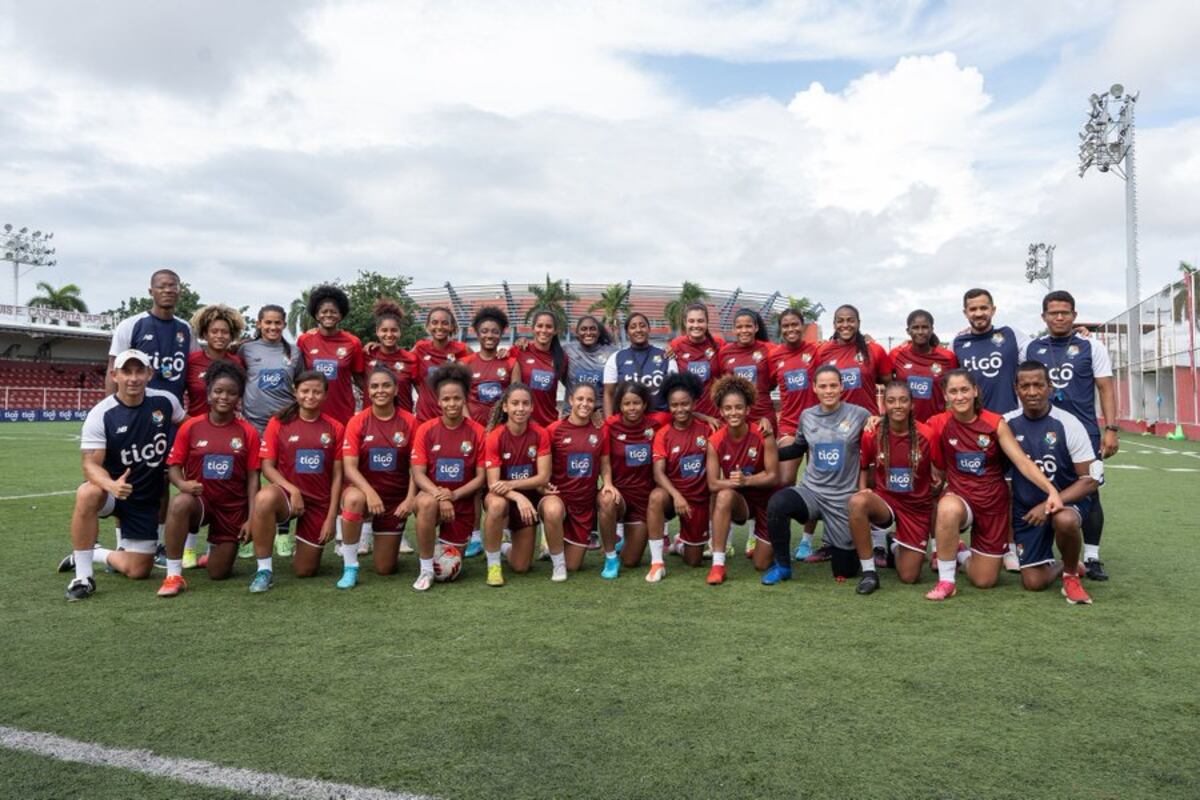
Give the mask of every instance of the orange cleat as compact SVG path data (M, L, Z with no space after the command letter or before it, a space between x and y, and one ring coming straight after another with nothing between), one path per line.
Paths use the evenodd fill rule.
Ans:
M926 599L937 601L942 601L954 596L957 592L956 583L948 581L939 581L932 590L925 594Z
M157 592L158 597L172 597L182 593L188 588L185 579L181 576L167 576Z
M1069 604L1092 604L1092 600L1083 587L1078 575L1064 574L1062 577L1062 594L1066 599Z
M719 585L725 582L726 578L726 569L724 565L713 565L711 568L707 577L707 583L710 585Z

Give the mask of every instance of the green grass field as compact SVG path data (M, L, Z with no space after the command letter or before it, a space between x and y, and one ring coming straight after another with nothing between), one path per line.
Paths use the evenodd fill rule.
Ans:
M738 557L727 585L714 589L672 557L666 582L648 586L638 571L606 584L595 563L563 585L550 584L545 561L501 590L486 588L481 563L471 562L461 582L420 595L411 591L414 561L388 579L368 573L352 593L333 588L340 569L331 552L321 577L298 582L282 564L272 593L252 596L246 590L250 567L221 585L189 572L191 592L168 602L153 596L159 580L137 582L98 573L99 593L86 603L67 604L55 564L67 551L71 495L0 500L0 621L0 725L262 771L452 798L796 797L813 798L1195 798L1200 796L1199 572L1193 549L1200 509L1200 471L1200 452L1196 445L1128 436L1108 475L1104 556L1112 581L1088 586L1096 605L1070 608L1057 592L1025 593L1013 575L988 592L967 588L944 605L922 599L932 581L906 588L885 572L883 591L865 599L830 578L827 564L802 567L791 585L763 588L749 563ZM232 797L236 794L0 749L0 796L18 798ZM0 426L3 497L71 490L79 483L77 423Z

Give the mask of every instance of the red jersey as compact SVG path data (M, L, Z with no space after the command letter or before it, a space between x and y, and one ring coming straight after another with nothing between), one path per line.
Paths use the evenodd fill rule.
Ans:
M893 508L908 508L926 514L932 509L934 500L931 488L931 452L933 433L923 422L916 422L918 457L915 471L912 464L912 446L908 434L899 435L891 431L885 420L877 429L862 434L860 448L860 468L872 470L875 492L882 496ZM888 439L888 450L886 464L879 446L880 436L886 429Z
M471 369L472 375L471 387L468 394L468 404L470 416L481 425L487 426L493 408L513 379L513 367L516 362L516 357L484 359L476 352L467 355L461 362Z
M425 465L428 477L438 486L452 490L459 488L474 479L484 459L485 432L483 427L468 417L464 418L461 424L453 429L447 428L440 416L421 423L417 429L411 456L411 465Z
M736 440L730 435L728 425L711 434L708 445L716 452L722 476L727 478L733 471L741 471L744 475L761 474L765 469L765 440L756 425L747 426L747 434L740 440ZM774 491L774 487L742 488L742 493L750 500L765 503Z
M471 352L469 347L460 341L451 340L445 350L439 349L432 340L422 339L415 343L411 353L415 360L415 382L417 390L417 398L415 415L419 424L441 416L435 392L429 382L430 377L437 368L447 363L462 359Z
M261 460L272 460L285 479L299 489L304 498L319 506L327 506L331 498L331 487L333 475L333 462L342 460L344 428L340 422L323 414L311 423L298 416L289 422L283 424L278 417L272 417L268 423L261 440L260 455Z
M207 398L206 376L208 368L215 362L206 353L203 349L188 353L185 380L187 399L187 412L188 416L206 415L210 410ZM229 361L245 371L245 364L239 356L229 353L224 360Z
M523 381L532 389L533 405L532 422L545 426L558 419L557 395L560 378L566 372L566 358L564 354L562 372L555 370L553 355L550 351L541 351L533 344L518 352L518 360Z
M647 496L654 485L652 470L652 447L656 430L664 425L670 425L671 417L668 412L647 412L636 425L629 425L621 414L614 414L606 420L605 427L608 437L614 486L624 494L628 492Z
M842 399L867 410L873 415L878 415L880 411L877 393L877 384L883 382L893 371L891 360L882 347L874 342L867 342L868 357L864 357L858 350L855 341L847 343L835 340L822 343L817 356L818 366L828 364L838 367L842 377L843 390Z
M913 414L915 419L922 422L926 421L935 414L945 410L945 373L958 367L957 357L951 350L936 346L926 353L918 353L910 343L898 346L892 350L889 356L895 371L896 379L905 381L909 387L913 400Z
M386 420L380 419L374 412L373 407L368 407L351 418L345 429L342 456L358 458L357 467L370 486L383 498L401 498L406 496L410 477L410 456L417 426L413 414L397 408L392 417Z
M818 403L812 387L812 375L819 363L817 359L818 345L802 341L798 347L782 344L776 346L771 352L772 366L780 392L779 435L794 435L799 428L799 419L802 412Z
M985 409L970 423L959 422L950 410L936 414L928 421L933 447L932 455L935 464L946 472L948 489L963 498L976 510L995 510L1002 506L1007 507L1010 498L1004 475L1008 464L999 445L997 430L1002 420L1001 416Z
M773 363L770 357L772 347L769 343L756 340L747 346L732 341L724 345L719 352L718 375L735 374L744 378L754 385L757 391L757 397L749 413L750 422L756 422L764 417L770 420L774 429L776 425L774 405L770 394L776 380Z
M213 424L207 414L186 419L176 432L173 446L167 460L168 465L181 465L186 479L200 482L203 486L203 498L208 505L238 514L243 520L248 514L247 474L260 468L260 441L257 431L244 419L236 418L223 425Z
M365 361L361 342L357 336L339 329L331 336L322 335L319 331L310 331L300 335L296 344L303 357L306 368L315 370L324 374L328 381L327 395L321 412L343 425L355 414L356 404L353 389L355 375L363 373Z
M703 339L698 344L685 335L676 337L669 342L668 348L673 354L673 360L678 371L691 373L701 380L703 387L702 395L696 401L694 410L705 415L716 417L718 414L711 397L711 388L716 376L716 361L720 349L725 343L721 337L710 334L710 338Z
M707 503L709 493L705 468L707 447L710 430L708 424L694 417L686 429L678 429L673 421L660 428L654 436L652 451L652 461L665 461L666 474L672 485L691 503Z
M411 414L414 407L413 393L416 371L416 359L412 353L401 348L391 353L386 353L380 348L376 348L366 361L364 372L369 373L378 365L388 366L396 377L397 390L396 401L397 407ZM369 406L369 400L364 402Z
M578 425L565 418L554 422L546 429L551 443L552 463L551 482L556 488L568 510L578 507L593 507L598 489L598 478L600 474L600 458L609 455L608 437L605 430L590 423Z
M500 479L505 481L526 480L536 476L538 458L550 454L550 439L546 430L537 424L530 423L523 434L516 435L511 432L507 425L502 425L488 432L486 437L484 465L485 469L499 468L500 472Z

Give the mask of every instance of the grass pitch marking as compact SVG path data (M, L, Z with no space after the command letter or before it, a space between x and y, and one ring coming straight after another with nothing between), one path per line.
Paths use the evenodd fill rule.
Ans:
M77 489L64 490L51 492L8 496L0 496L0 501L7 501L33 499L48 497L76 494Z
M215 763L198 760L163 757L146 750L112 748L49 734L21 730L0 725L0 747L47 757L62 761L122 769L196 785L235 791L262 797L293 798L303 800L435 800L431 797L311 779L303 779L239 768L225 767Z

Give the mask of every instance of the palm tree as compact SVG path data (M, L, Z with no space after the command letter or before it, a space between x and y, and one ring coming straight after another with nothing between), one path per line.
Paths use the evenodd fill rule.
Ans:
M288 311L287 320L288 330L296 337L316 324L315 320L308 314L308 307L311 289L307 289L302 292L301 296L293 300Z
M544 286L533 284L527 286L528 290L535 298L535 302L527 311L524 317L524 323L529 324L533 318L534 313L544 309L549 311L554 315L559 332L566 332L568 325L567 315L565 309L565 303L579 300L579 296L565 288L562 280L552 280L547 273Z
M792 309L800 312L803 316L806 323L811 322L815 322L825 309L804 296L793 296L789 295L787 301L787 305L784 310ZM771 325L776 325L782 312L772 313L770 321Z
M602 293L599 299L588 308L589 312L600 311L602 320L606 327L620 339L620 328L622 319L630 313L630 302L631 284L627 282L610 284Z
M689 281L685 281L677 298L664 305L664 315L673 332L678 332L683 330L687 306L709 300L709 294L698 284Z
M57 289L47 282L39 281L36 285L41 294L35 296L27 302L27 306L83 313L88 313L88 307L79 295L81 290L75 283L67 284ZM52 324L57 324L59 320L51 320Z
M1177 322L1182 322L1187 314L1186 308L1187 304L1187 281L1193 281L1193 293L1200 289L1200 280L1195 276L1199 270L1188 262L1181 261L1178 270L1183 276L1178 283L1179 291L1173 296L1173 319ZM1196 317L1192 322L1200 329L1200 296L1195 300L1197 304Z

